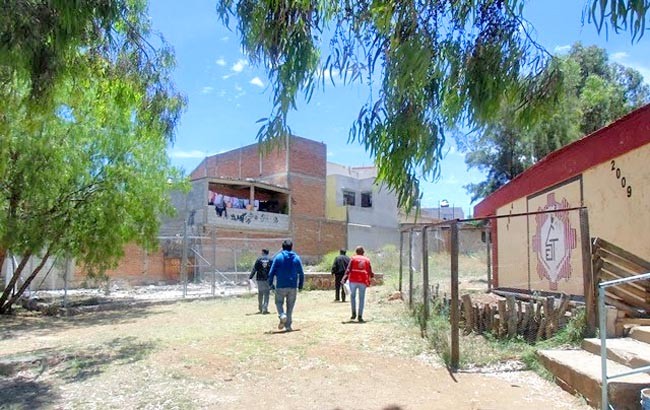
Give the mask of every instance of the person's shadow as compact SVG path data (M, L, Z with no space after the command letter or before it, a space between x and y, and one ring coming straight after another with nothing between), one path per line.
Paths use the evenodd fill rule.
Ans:
M358 322L360 321L350 319L350 320L340 322L343 324L354 324L363 325L373 320L365 320L362 322Z
M287 334L301 331L301 329L292 329L291 331L283 330L273 330L264 332L265 335L272 335Z

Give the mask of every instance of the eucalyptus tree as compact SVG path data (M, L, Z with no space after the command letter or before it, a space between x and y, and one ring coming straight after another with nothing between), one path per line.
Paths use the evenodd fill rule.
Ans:
M466 154L466 165L485 171L486 179L479 183L465 186L473 200L487 196L548 154L580 138L605 126L620 117L650 101L650 87L643 83L643 76L634 69L610 62L604 49L594 46L586 47L576 42L567 54L557 58L564 79L561 94L554 106L535 121L519 122L515 120L517 107L513 104L503 106L495 122L472 134L461 145Z
M73 257L87 271L100 271L115 265L122 254L124 243L135 242L148 249L155 248L160 216L173 212L168 200L168 191L182 183L180 174L170 163L165 149L173 140L173 132L185 100L174 88L169 76L174 63L173 56L162 40L151 40L144 7L129 0L123 13L110 23L111 41L100 37L77 43L65 53L53 75L44 80L28 67L4 61L0 66L0 201L0 267L9 254L16 255L19 261L0 298L0 313L7 313L46 264L57 256ZM138 34L139 43L132 43L130 38ZM43 2L54 4L67 2Z
M322 73L340 73L346 82L361 80L369 82L371 91L350 131L349 140L359 142L374 156L380 179L397 192L400 205L412 206L417 198L420 178L437 178L447 130L460 126L474 128L491 123L506 102L515 104L517 117L523 120L537 117L557 100L562 77L548 53L532 41L529 32L530 26L523 18L524 0L420 1L374 0L281 1L267 0L219 0L216 8L226 25L234 17L243 48L253 63L267 69L273 89L273 107L268 118L264 118L257 138L261 141L272 140L290 132L287 116L302 91L308 100L320 82L328 80ZM633 39L641 38L645 30L645 19L648 3L631 0L615 1L588 0L584 16L600 30L629 31ZM329 53L322 55L324 42L330 43Z

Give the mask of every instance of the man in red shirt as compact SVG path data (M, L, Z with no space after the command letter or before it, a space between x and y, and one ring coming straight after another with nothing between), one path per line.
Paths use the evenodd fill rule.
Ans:
M374 275L371 265L370 260L364 256L365 251L362 246L358 246L355 250L356 255L352 257L341 282L344 283L349 279L351 305L352 313L351 320L359 319L357 320L363 324L363 313L365 301L365 295L366 287L370 286L370 280ZM356 294L358 289L359 295L359 305L357 311L356 300Z

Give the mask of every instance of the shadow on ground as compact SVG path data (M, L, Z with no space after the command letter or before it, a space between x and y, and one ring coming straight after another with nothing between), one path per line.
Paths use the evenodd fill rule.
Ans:
M52 391L52 386L48 383L42 381L34 380L22 377L8 378L0 377L0 409L40 409L48 406L59 397Z
M131 364L145 358L155 350L156 344L149 341L143 343L132 337L115 338L99 345L88 345L81 349L57 348L39 349L22 353L18 356L2 358L4 376L10 376L27 371L35 380L45 373L52 375L58 380L69 382L75 382L82 381L100 374L110 365L124 365Z
M145 358L155 350L156 344L150 341L144 342L139 342L136 337L128 337L116 338L103 344L96 346L89 346L85 349L72 352L72 354L67 354L61 364L54 369L54 373L60 378L68 382L73 382L82 381L91 377L98 375L104 371L108 365L122 365L131 364Z
M25 312L15 315L0 315L0 339L13 338L23 336L32 337L44 335L51 335L59 331L64 331L71 328L80 326L111 325L133 322L140 319L153 315L163 314L168 310L155 310L150 307L132 307L128 309L95 312L91 312L69 317L60 317L46 316L39 313Z

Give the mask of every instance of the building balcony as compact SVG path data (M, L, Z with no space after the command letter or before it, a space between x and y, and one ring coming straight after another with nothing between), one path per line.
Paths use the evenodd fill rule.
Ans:
M237 229L273 231L289 231L289 215L284 214L252 210L232 208L227 208L227 216L224 215L220 217L216 214L214 206L205 206L204 215L204 223L210 225L227 228Z

